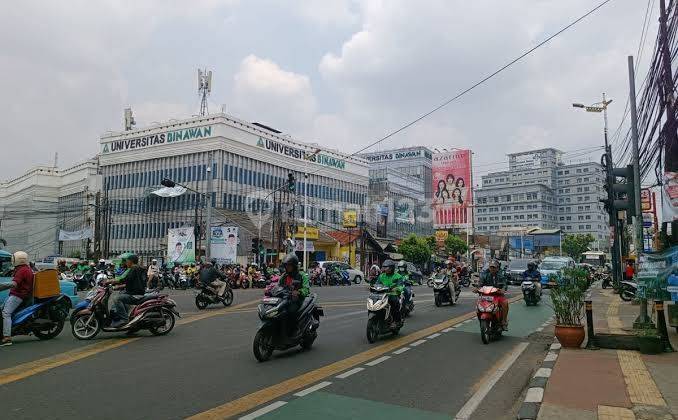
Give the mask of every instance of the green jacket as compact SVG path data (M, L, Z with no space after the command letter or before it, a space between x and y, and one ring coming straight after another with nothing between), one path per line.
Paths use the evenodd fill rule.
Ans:
M395 272L390 275L384 272L379 275L376 282L391 288L390 294L398 294L402 293L403 287L403 277L399 273Z
M409 274L406 274L396 273L400 275L401 279L399 283L401 285L404 287L409 280Z
M126 279L127 276L130 272L130 268L128 268L119 276L115 277L115 281L117 282L121 282Z
M291 285L288 285L287 283L289 275L285 274L280 278L279 283L282 287L287 287L291 290L298 290L300 298L304 298L308 296L310 292L310 287L309 280L307 274L303 272L298 272L298 278L292 278Z

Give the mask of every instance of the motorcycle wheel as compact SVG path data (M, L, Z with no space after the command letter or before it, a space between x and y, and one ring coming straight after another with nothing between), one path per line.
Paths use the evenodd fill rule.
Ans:
M633 292L632 292L627 289L623 289L620 294L620 298L624 301L632 301L634 297L634 296Z
M607 282L605 281L603 281L602 286L603 289L606 289L608 286Z
M206 309L209 303L203 296L202 294L198 294L195 298L195 302L196 306L199 310L203 310Z
M354 283L357 284L361 284L362 280L362 277L358 275L354 277Z
M232 304L233 300L233 292L230 290L226 290L225 293L224 298L222 302L224 306L229 306Z
M244 289L248 289L249 287L249 281L243 281L241 284L242 288Z
M369 343L373 343L378 340L379 332L379 321L376 317L368 320L366 332L367 339Z
M254 339L253 346L253 350L255 358L260 362L264 362L270 359L273 351L273 336L266 330L259 330L256 334Z
M62 320L56 323L54 327L47 331L35 330L34 329L33 334L41 340L51 339L59 335L63 329L65 322Z
M313 332L306 335L305 335L300 344L301 348L304 350L309 350L311 349L314 342L317 337L317 333Z
M74 337L80 340L89 340L94 338L100 331L100 326L99 319L92 314L80 314L75 317L71 325L72 329L72 333Z
M481 338L483 343L485 344L489 344L491 338L490 335L491 334L490 329L490 325L489 321L485 319L481 319L480 322Z
M433 287L433 279L429 279L427 282L427 286L431 288Z
M160 312L163 317L165 321L165 325L158 327L150 327L149 330L152 334L156 336L160 336L168 334L173 328L175 324L175 317L173 313L167 309L161 308Z
M435 305L436 307L440 307L442 304L442 299L440 295L441 294L436 294L434 298Z

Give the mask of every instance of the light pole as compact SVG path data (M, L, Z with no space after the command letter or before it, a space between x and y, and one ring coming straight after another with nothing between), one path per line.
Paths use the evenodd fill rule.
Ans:
M303 269L305 273L307 270L307 231L308 209L308 195L307 191L308 185L308 174L306 171L304 174L304 209L303 215L304 217L303 224L304 228L303 233Z
M606 96L604 92L602 98L604 99L600 102L587 106L583 104L579 103L573 103L572 106L576 108L581 108L588 112L594 112L598 113L602 112L604 117L604 140L606 151L608 147L608 127L607 108L610 103L612 103L612 100L606 100Z

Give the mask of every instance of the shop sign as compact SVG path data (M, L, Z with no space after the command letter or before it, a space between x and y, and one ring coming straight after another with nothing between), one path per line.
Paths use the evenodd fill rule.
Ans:
M258 138L257 146L281 155L291 157L295 159L306 160L326 166L344 170L346 165L344 160L323 154L309 151L304 149L291 146L272 140L261 137Z
M352 228L357 227L357 211L355 210L346 210L343 212L342 219L342 224L344 228Z
M315 227L312 227L308 226L310 227L306 227L306 239L309 240L318 240L319 238L319 229ZM299 226L295 235L296 240L297 239L302 239L303 241L304 235L304 228L303 226Z
M102 154L135 150L157 145L168 144L210 137L212 134L212 126L205 126L203 127L196 127L159 133L140 137L110 141L102 144Z

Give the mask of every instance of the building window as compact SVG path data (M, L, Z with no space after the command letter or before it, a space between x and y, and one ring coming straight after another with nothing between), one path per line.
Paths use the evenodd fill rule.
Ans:
M586 229L589 230L591 229L591 225L586 225Z

